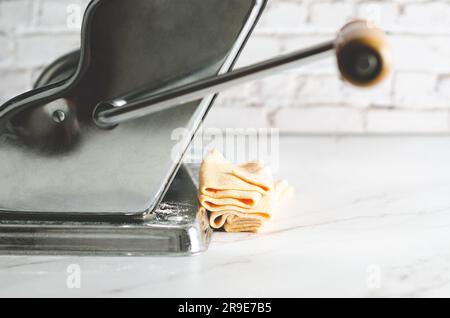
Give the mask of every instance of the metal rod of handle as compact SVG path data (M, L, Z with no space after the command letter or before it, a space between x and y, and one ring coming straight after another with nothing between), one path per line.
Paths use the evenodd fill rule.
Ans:
M303 64L318 58L326 56L334 52L335 46L335 42L331 41L305 50L301 50L246 67L221 75L204 79L144 98L135 100L130 102L118 100L103 103L98 105L94 113L94 121L99 127L106 128L113 127L121 123L125 122L178 106L182 104L199 100L207 96L213 95L235 86L284 71L296 68Z

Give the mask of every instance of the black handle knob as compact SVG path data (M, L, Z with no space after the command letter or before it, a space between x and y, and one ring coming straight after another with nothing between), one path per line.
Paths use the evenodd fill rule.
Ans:
M342 28L338 35L336 42L336 50L339 69L344 79L352 84L357 86L368 87L378 84L386 78L390 72L392 63L392 56L390 47L385 34L381 29L377 28L366 21L360 20L349 23Z

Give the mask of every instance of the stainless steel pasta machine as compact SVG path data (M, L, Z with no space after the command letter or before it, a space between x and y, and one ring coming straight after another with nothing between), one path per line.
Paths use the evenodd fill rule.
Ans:
M44 70L33 89L12 99L0 107L0 253L100 255L189 255L207 250L211 234L206 215L197 214L195 171L182 165L183 155L189 145L190 139L174 154L175 141L171 139L171 132L178 127L187 128L192 138L210 109L216 94L228 87L299 66L308 61L335 53L343 79L357 86L371 86L382 80L388 72L391 62L390 51L383 33L366 21L354 21L345 26L332 41L233 71L234 64L262 13L266 0L133 0L92 0L85 13L81 34L81 48L60 58Z

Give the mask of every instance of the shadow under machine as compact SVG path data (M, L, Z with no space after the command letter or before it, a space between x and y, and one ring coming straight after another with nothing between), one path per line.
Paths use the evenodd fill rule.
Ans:
M44 70L32 90L14 98L0 107L0 253L25 254L126 255L189 255L207 250L211 235L207 215L198 213L196 170L182 164L183 155L210 108L217 93L231 86L299 66L306 61L322 56L337 54L339 68L346 80L359 86L373 85L386 75L390 63L388 49L382 32L364 21L354 21L340 31L337 38L308 49L298 51L234 71L233 66L266 5L266 0L133 0L92 0L86 10L81 33L81 49L60 58ZM178 128L185 128L190 137L182 141L172 139L172 132Z

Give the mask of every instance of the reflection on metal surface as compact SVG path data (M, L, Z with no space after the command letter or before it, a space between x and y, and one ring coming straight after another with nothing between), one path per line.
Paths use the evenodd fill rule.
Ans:
M143 219L113 219L83 220L71 219L50 220L45 218L19 219L15 217L0 219L0 254L50 254L87 255L110 255L135 256L158 255L192 255L205 251L208 247L212 234L206 215L198 214L197 189L186 168L182 167L179 171L166 197L153 214Z
M35 215L43 214L87 216L143 216L154 210L173 179L189 141L180 150L173 159L172 149L176 142L170 139L173 129L184 127L193 135L211 105L213 95L189 104L182 108L169 110L123 125L112 130L101 130L92 122L93 109L102 101L135 94L145 88L152 91L165 90L175 84L223 73L230 69L261 12L266 1L242 0L197 0L183 1L135 0L132 4L122 0L92 0L87 10L82 29L82 51L72 53L62 58L49 67L39 79L35 90L21 95L0 106L0 176L0 217L15 214Z

